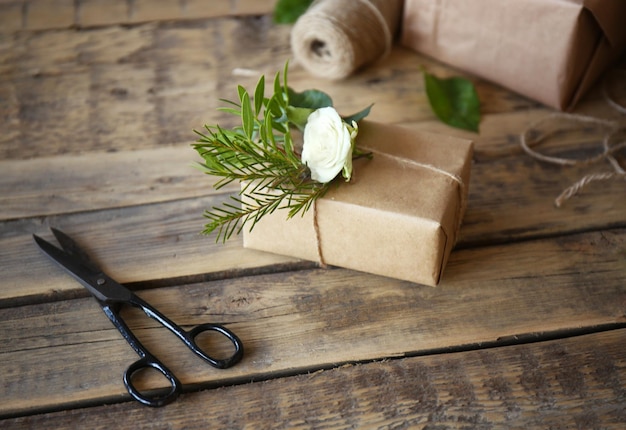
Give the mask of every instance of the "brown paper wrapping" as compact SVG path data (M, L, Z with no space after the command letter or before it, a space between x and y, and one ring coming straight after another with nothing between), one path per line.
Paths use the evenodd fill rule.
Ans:
M402 44L436 59L493 81L521 94L561 110L571 109L610 64L619 58L626 48L626 0L479 0L475 1L459 0L405 0L401 40Z
M305 215L286 220L286 212L279 210L259 221L251 232L244 228L244 247L286 255L433 286L439 282L444 267L457 238L466 203L472 153L472 142L456 138L414 131L401 127L361 121L357 143L360 148L370 150L375 154L371 160L361 159L355 161L353 182L333 187Z

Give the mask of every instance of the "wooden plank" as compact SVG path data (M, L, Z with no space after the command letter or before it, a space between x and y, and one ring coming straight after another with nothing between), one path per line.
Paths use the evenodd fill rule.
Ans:
M36 0L25 3L25 16L23 21L27 30L41 30L53 28L68 28L75 22L74 7L74 0Z
M0 2L0 32L13 32L22 28L23 5L20 3L8 3Z
M199 235L203 222L201 215L203 210L222 203L227 195L212 195L212 181L186 164L194 155L186 148L165 148L157 150L104 154L99 157L79 156L54 157L21 162L1 162L0 185L11 192L0 197L2 217L16 220L0 223L0 251L5 269L0 272L0 302L13 300L22 303L27 297L38 300L54 293L70 294L82 290L79 285L65 282L62 274L50 269L32 244L32 233L47 235L47 225L61 227L78 236L100 257L100 261L124 282L138 282L180 276L190 277L239 269L263 268L273 264L293 264L295 259L242 249L241 239L236 237L223 246ZM549 167L523 156L500 158L488 163L476 163L473 169L468 210L462 227L459 249L483 244L557 235L624 225L626 200L610 197L623 194L623 184L618 181L592 185L560 209L554 207L553 200L559 192L584 174L585 169ZM50 218L17 220L25 216L50 216ZM133 205L163 201L167 202L137 207ZM142 256L128 259L128 252ZM202 264L210 258L211 264ZM49 279L44 285L39 281Z
M474 246L480 243L511 241L527 238L604 228L608 226L625 226L626 199L620 197L625 195L626 185L623 180L602 181L590 184L558 208L554 204L555 199L566 189L589 173L609 170L608 163L593 167L561 167L539 162L526 155L487 161L487 163L476 162L473 167L469 191L468 209L461 230L460 246Z
M132 2L129 13L129 18L131 22L138 22L155 21L171 19L176 19L180 17L182 11L181 2L176 0L136 0ZM216 3L217 9L224 9L224 1L218 1Z
M270 267L280 271L287 267L303 267L296 259L241 248L241 237L223 244L200 234L203 227L202 211L216 204L221 204L226 196L218 196L135 207L118 210L114 209L100 212L89 212L51 218L17 220L0 224L0 259L2 266L0 273L0 307L9 306L22 303L69 296L82 291L82 287L69 279L42 255L33 242L32 234L36 234L53 241L48 226L57 227L71 235L88 249L92 258L120 282L126 283L150 281L158 286L160 280L176 278L195 279L199 276L216 277L231 277L244 271L263 271ZM311 263L303 263L305 267L312 267Z
M77 24L81 27L90 27L108 25L113 25L128 22L130 11L130 6L134 3L124 0L81 0L77 5L75 13Z
M219 98L236 98L237 83L252 89L261 73L273 77L291 56L288 27L272 25L267 19L217 19L122 27L108 27L85 31L61 31L49 33L17 33L0 50L0 112L0 127L5 131L0 138L0 159L28 159L43 155L74 154L92 151L136 150L193 141L192 129L215 123L229 127L235 122L231 116L218 112ZM431 122L435 130L476 138L476 134L456 131L437 122L426 100L420 68L424 66L440 75L461 74L403 48L396 47L392 54L374 66L344 81L334 82L312 77L295 63L291 69L290 84L297 89L318 88L331 94L340 112L353 113L374 102L371 119L388 123ZM481 96L490 102L484 110L486 115L537 108L537 104L483 81L475 80ZM518 134L527 123L520 123L514 132Z
M184 384L221 385L334 366L341 363L379 359L426 353L451 347L483 345L517 338L600 326L625 325L624 302L626 298L626 230L615 230L460 251L455 253L440 286L433 288L341 269L304 271L247 277L144 291L140 295L159 307L175 321L186 326L212 321L225 323L242 338L247 350L242 363L223 372L208 367L142 315L130 314L129 321L145 344L178 374ZM26 414L35 410L64 408L76 402L94 403L126 398L120 375L133 358L133 352L106 319L92 298L14 308L0 309L0 332L4 333L0 346L0 372L3 376L5 389L0 395L0 414ZM75 282L65 275L64 282Z
M0 10L7 13L0 13L0 34L19 30L36 31L66 29L72 27L88 28L108 25L133 24L158 21L185 20L229 16L254 15L266 15L273 11L276 0L213 0L209 3L202 0L9 0L0 4Z
M59 412L1 421L6 427L18 429L48 427L68 430L87 422L93 428L125 428L131 421L134 428L154 428L156 416L160 422L186 429L283 428L435 428L458 429L598 428L620 430L626 425L626 358L623 353L626 330L616 330L567 339L482 350L344 366L338 368L251 384L220 388L182 395L176 402L158 411L143 407L133 402Z
M232 66L220 59L236 52L243 57L259 56L262 62L268 54L255 55L260 48L258 40L250 44L251 34L244 34L250 26L243 20L218 20L215 26L212 21L204 21L190 25L173 23L162 28L152 25L124 28L106 28L82 32L58 32L50 34L18 33L10 45L0 49L1 71L10 75L0 81L0 94L4 94L0 108L8 114L2 116L0 126L7 131L0 139L1 149L0 158L26 158L63 153L82 153L92 150L114 150L147 148L180 142L191 142L196 138L191 130L226 117L217 111L220 97L236 97L232 68L247 66L232 57ZM274 54L289 51L282 29L282 44L277 37L270 37L270 42L276 41L276 50L268 51ZM230 32L243 34L227 47L223 41ZM218 88L225 79L229 83L228 90L219 95ZM213 55L201 55L207 51Z
M211 20L217 30L208 33L209 21L194 24L150 25L128 28L109 28L85 32L60 32L52 34L20 34L0 56L6 59L11 78L0 82L1 123L5 131L0 138L0 155L7 160L0 163L0 186L12 192L3 194L2 213L4 219L20 216L36 216L106 207L105 200L80 202L85 186L110 194L109 179L131 186L112 197L111 204L117 206L184 197L206 183L184 179L177 172L182 165L169 164L168 150L149 155L163 164L164 178L176 176L181 182L154 185L154 172L140 170L139 176L123 177L135 174L134 158L145 148L160 148L179 141L181 147L195 139L191 129L207 122L232 123L233 119L216 113L217 93L233 91L237 81L253 86L259 73L271 73L280 68L278 56L287 56L286 29L256 24L251 31L238 20ZM617 182L591 185L582 199L560 211L551 208L551 199L589 170L585 169L560 169L544 166L523 156L519 166L505 161L484 176L477 164L471 188L473 194L462 241L472 242L486 233L500 240L520 232L533 237L544 232L554 233L564 226L579 230L605 225L623 225L623 199L612 202L606 195L621 195L623 187ZM549 113L543 109L527 109L531 104L491 85L478 81L479 92L489 103L480 136L452 129L435 120L425 101L419 70L423 58L397 47L391 56L358 76L336 83L313 79L296 66L291 74L291 82L299 88L319 87L333 94L340 109L349 112L376 101L372 119L387 122L397 122L419 129L476 138L477 162L521 154L517 141L520 132L533 121ZM235 73L238 59L228 56L243 49L258 50L258 32L263 33L276 48L271 54L251 55L252 77ZM79 166L85 169L76 175L82 180L54 191L39 186L59 178L46 167L66 164L73 170ZM219 52L221 59L217 64L196 55L234 32L243 38L226 38L231 41ZM90 151L122 151L133 150L128 161L122 155L106 154L96 170L88 159ZM596 91L582 108L591 103L594 113L606 106ZM440 74L451 74L451 70L431 61L426 64ZM530 180L521 184L510 172L519 170ZM521 216L517 206L527 205L530 217ZM69 202L54 199L58 195L75 197ZM68 153L70 158L52 159L51 155ZM147 186L155 186L150 193L139 193ZM406 82L399 94L397 82ZM268 70L267 64L276 64L276 70ZM87 178L95 179L97 183L82 182ZM45 154L42 161L29 161ZM16 163L12 160L21 158L30 160ZM482 199L497 196L498 201ZM84 153L85 159L73 157ZM96 180L103 173L104 182Z
M11 190L0 196L0 220L84 211L174 200L213 194L213 180L191 167L192 162L201 160L189 145L182 144L161 148L107 153L45 157L29 160L0 160L0 189ZM484 150L478 145L470 186L469 206L462 231L461 243L470 244L492 238L499 240L590 229L610 225L623 225L626 200L611 198L624 193L624 183L618 180L592 183L559 209L554 207L554 199L565 189L588 173L608 168L608 164L600 164L596 167L559 167L539 162L522 153L517 144L499 145L508 133L501 129L493 134L486 133ZM584 150L589 144L578 140L585 139L593 141L594 137L575 134L559 144L564 151ZM405 124L409 128L423 130L422 124ZM501 114L503 121L510 120L516 114ZM234 191L237 185L233 185L221 191ZM490 151L500 151L497 157L489 155ZM510 155L503 155L504 150L511 151ZM511 122L524 121L514 117Z
M212 194L212 180L201 175L197 170L190 168L191 163L201 160L191 148L192 136L189 142L153 148L52 156L44 156L23 160L0 160L0 189L11 191L0 195L0 220L47 215L141 204ZM534 115L497 114L505 120L515 117L511 122L525 122ZM508 131L502 129L486 132L484 138L492 142ZM489 171L474 173L473 183L492 179ZM415 130L428 130L428 124L420 123L401 124ZM555 194L560 191L555 187L551 192ZM235 190L234 186L223 190ZM109 123L114 124L116 119L111 119ZM491 184L481 184L482 188ZM506 170L512 166L503 166ZM542 114L535 112L536 117Z
M192 165L202 160L189 144L155 149L83 155L76 156L42 157L30 160L18 160L0 161L0 189L9 191L0 196L0 220L3 220L107 209L205 196L238 190L238 184L232 184L218 191L213 188L213 181Z

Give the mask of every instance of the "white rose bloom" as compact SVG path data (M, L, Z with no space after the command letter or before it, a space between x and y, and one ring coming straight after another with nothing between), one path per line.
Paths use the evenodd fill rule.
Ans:
M304 131L301 161L310 168L312 179L322 183L327 183L336 177L347 166L351 174L352 148L352 140L351 131L341 118L335 109L331 107L319 108L309 115Z

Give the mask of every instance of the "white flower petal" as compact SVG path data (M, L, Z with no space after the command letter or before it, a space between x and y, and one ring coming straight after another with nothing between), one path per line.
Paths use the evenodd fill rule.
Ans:
M350 130L333 107L325 107L315 111L309 116L304 131L304 140L301 160L310 168L312 179L322 183L327 183L337 176L351 160L352 139Z

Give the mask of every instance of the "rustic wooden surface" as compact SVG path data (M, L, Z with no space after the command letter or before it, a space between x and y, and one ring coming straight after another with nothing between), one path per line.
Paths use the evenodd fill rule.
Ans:
M561 167L539 163L521 152L518 135L535 121L550 115L551 109L472 76L482 102L483 118L479 135L450 128L436 120L428 107L420 74L421 66L443 77L463 73L397 46L389 57L344 81L332 82L314 78L292 63L290 83L297 89L320 88L332 95L340 112L353 112L374 101L371 119L475 140L469 203L460 238L439 286L433 288L338 268L320 269L313 263L241 248L240 238L221 245L201 235L203 209L227 198L233 187L216 193L208 179L192 167L194 130L209 122L227 125L233 120L216 110L218 99L236 97L235 85L253 86L261 73L272 76L290 55L288 26L273 26L269 14L275 1L226 0L207 2L191 0L1 0L0 5L0 243L0 425L4 428L364 428L536 428L623 429L626 425L626 189L623 180L594 183L557 210L552 201L563 190L585 174L609 166ZM184 326L210 321L223 322L240 335L247 349L242 363L224 372L206 367L149 319L130 311L127 318L144 343L176 372L188 390L173 404L161 409L147 409L130 400L120 375L136 357L85 290L45 258L32 243L33 232L50 239L49 226L59 227L83 243L105 270ZM548 145L551 153L584 157L599 150L602 130L583 125L562 134ZM605 102L599 85L581 103L576 113L619 121L625 119Z

